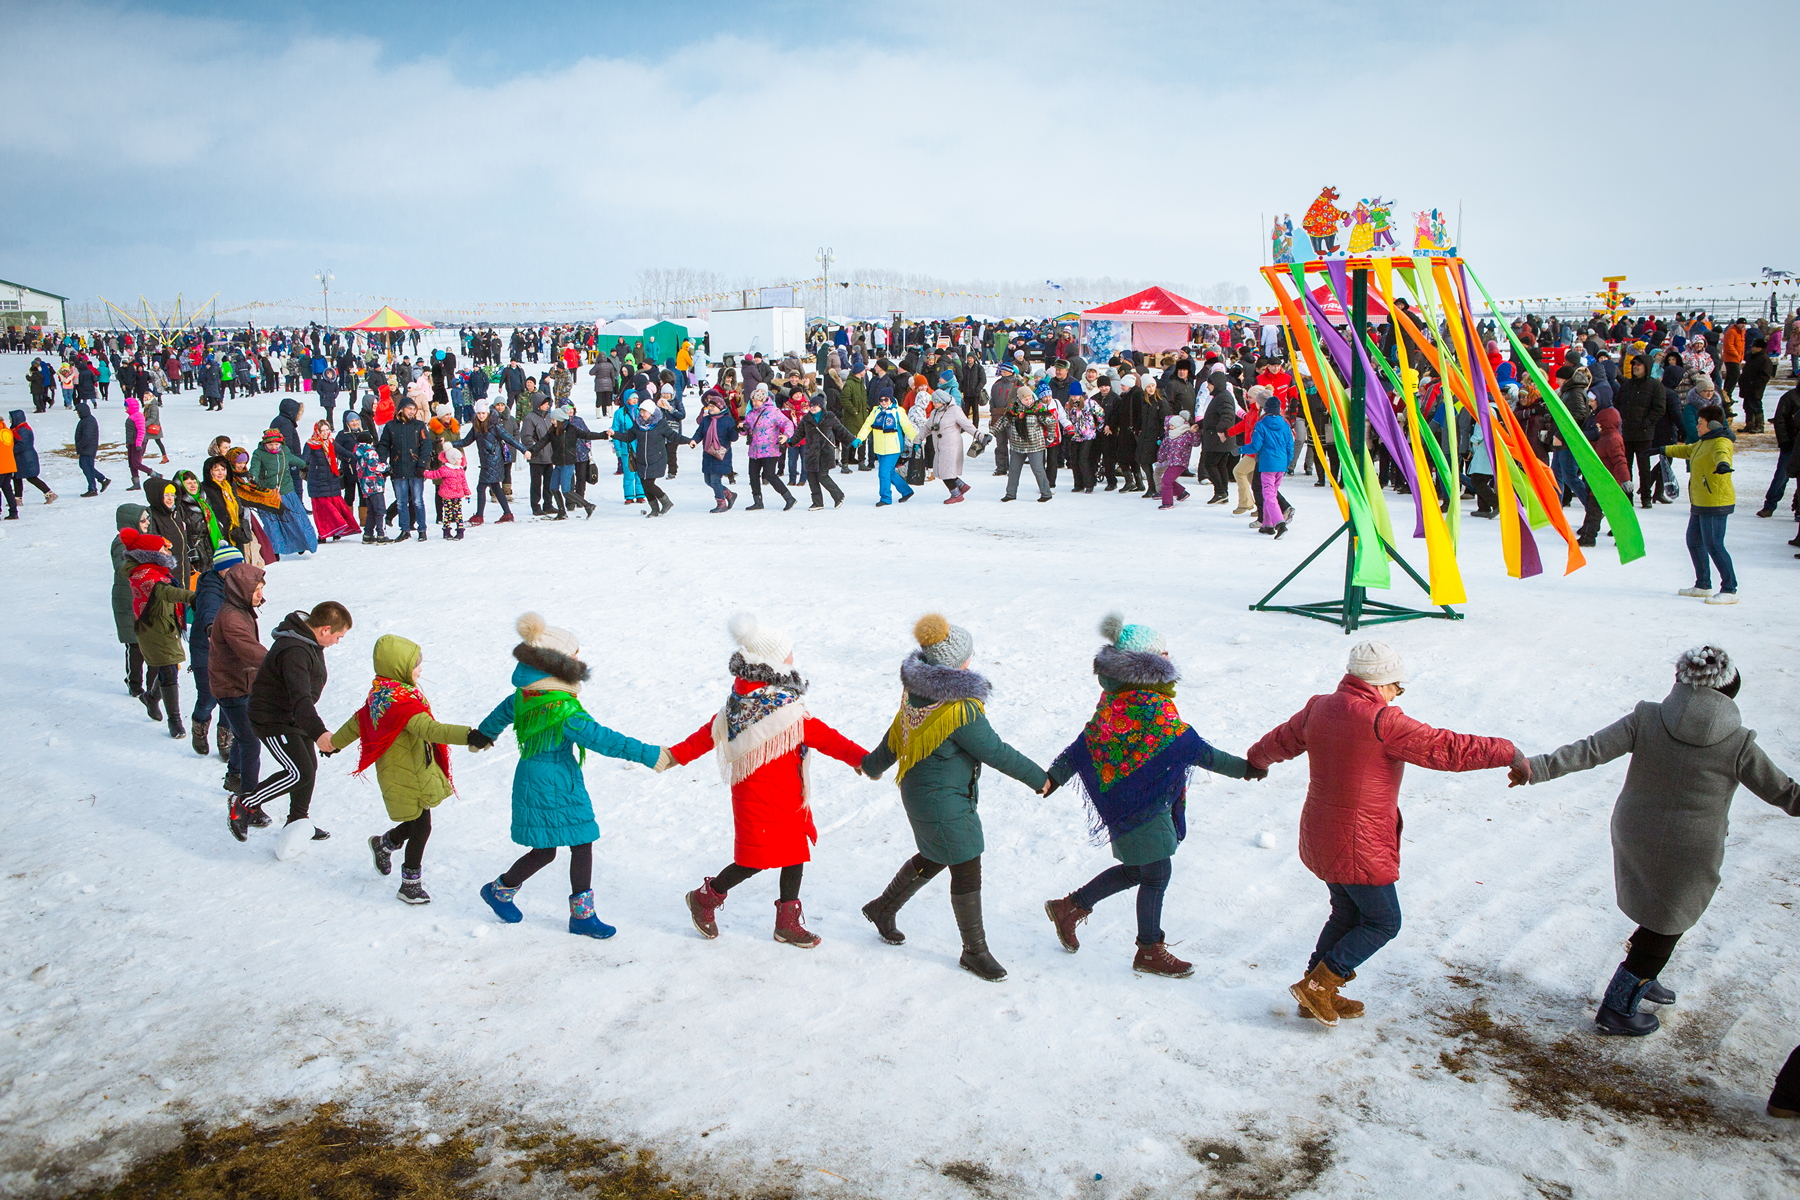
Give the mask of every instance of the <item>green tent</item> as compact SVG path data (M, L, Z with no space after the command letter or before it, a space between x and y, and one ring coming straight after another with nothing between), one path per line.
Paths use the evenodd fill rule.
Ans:
M645 344L657 365L665 365L676 356L682 341L693 340L694 336L686 325L665 319L647 326L643 333Z

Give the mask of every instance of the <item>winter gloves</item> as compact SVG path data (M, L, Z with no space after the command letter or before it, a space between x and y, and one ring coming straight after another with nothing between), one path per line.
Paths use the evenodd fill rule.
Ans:
M654 769L659 774L677 765L668 747L659 748L659 757Z
M478 730L471 730L468 735L467 740L468 747L471 751L478 752L494 745L494 740Z

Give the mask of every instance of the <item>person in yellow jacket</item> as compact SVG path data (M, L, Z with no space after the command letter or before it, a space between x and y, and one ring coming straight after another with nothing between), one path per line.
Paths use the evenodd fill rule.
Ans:
M679 372L687 373L693 371L694 361L692 343L688 340L684 340L681 344L675 357L675 369Z
M374 678L365 705L329 736L334 752L361 740L358 775L373 764L388 816L399 823L391 830L368 839L376 869L384 876L392 873L391 853L405 845L398 898L410 904L427 904L431 899L421 883L423 850L431 832L431 810L453 792L448 745L465 745L479 751L493 742L469 726L438 723L416 681L423 653L417 644L395 635L382 635L373 646Z
M1709 403L1698 410L1700 433L1695 443L1665 446L1662 452L1672 458L1687 458L1690 462L1690 516L1686 538L1696 577L1694 587L1681 589L1679 595L1704 598L1708 604L1737 604L1738 582L1725 543L1727 521L1735 506L1733 467L1734 439L1721 406ZM1711 584L1711 566L1718 566L1720 587L1715 591Z
M892 489L897 487L901 491L900 503L912 498L913 488L895 470L900 454L908 442L917 437L917 431L904 410L896 406L892 394L884 394L878 405L865 420L853 443L859 449L868 440L877 459L880 498L877 507L892 504Z

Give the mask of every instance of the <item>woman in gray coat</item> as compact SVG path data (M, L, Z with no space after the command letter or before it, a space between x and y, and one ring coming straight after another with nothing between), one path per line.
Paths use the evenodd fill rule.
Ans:
M1611 820L1616 900L1622 912L1639 925L1628 941L1628 954L1609 983L1595 1020L1601 1033L1644 1036L1659 1028L1657 1016L1637 1010L1639 1003L1672 1004L1676 996L1657 981L1679 938L1699 921L1719 884L1731 801L1739 784L1791 815L1800 815L1800 786L1774 765L1757 744L1755 732L1743 727L1734 699L1742 680L1726 652L1710 645L1686 651L1676 662L1676 685L1662 702L1640 702L1632 713L1587 738L1528 760L1532 784L1591 768L1629 753L1631 760Z

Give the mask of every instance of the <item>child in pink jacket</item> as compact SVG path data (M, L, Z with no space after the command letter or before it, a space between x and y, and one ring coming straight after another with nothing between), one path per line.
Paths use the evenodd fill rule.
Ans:
M453 445L445 444L440 456L442 466L424 472L425 477L436 481L442 536L444 540L462 540L466 531L463 519L463 502L471 493L466 477L466 467L463 453Z

